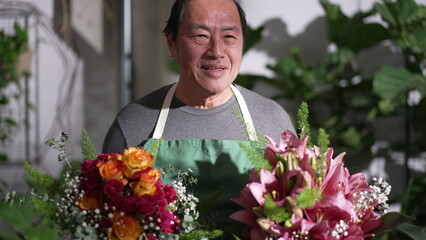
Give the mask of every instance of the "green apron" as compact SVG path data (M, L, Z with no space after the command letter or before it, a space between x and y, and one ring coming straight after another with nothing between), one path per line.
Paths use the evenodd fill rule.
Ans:
M200 199L200 219L201 223L207 224L211 227L225 229L234 228L239 228L240 224L229 218L230 214L241 209L241 208L229 199L239 196L240 192L248 182L248 173L252 166L248 157L245 151L241 149L240 144L250 144L249 141L221 140L203 139L183 139L170 141L166 140L161 140L160 146L156 158L156 167L173 167L185 171L190 168L199 181L194 190L195 196ZM165 99L154 131L153 138L149 139L144 146L145 149L150 149L157 140L161 139L166 122L169 109L174 93L177 84L174 84L170 89ZM250 142L257 140L251 117L244 99L240 93L232 84L231 88L237 100L245 122ZM169 182L169 178L164 181Z

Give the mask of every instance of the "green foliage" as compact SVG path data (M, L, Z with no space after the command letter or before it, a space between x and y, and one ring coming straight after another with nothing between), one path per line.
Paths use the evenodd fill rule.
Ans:
M67 149L68 138L68 134L64 132L62 132L60 138L57 140L53 137L45 142L48 146L58 151L58 160L59 162L66 161L68 164L69 165Z
M321 198L321 194L315 189L309 189L305 188L298 196L297 198L297 202L300 207L306 209L310 208L314 204L316 200L320 200Z
M309 118L309 112L308 105L306 102L302 102L298 110L298 127L300 134L300 138L302 138L305 136L311 136L310 130L310 126L308 118ZM313 145L312 144L308 138L308 146L310 147Z
M88 160L95 159L97 156L96 151L92 142L86 130L82 128L81 133L82 138L81 141L82 150L83 162L84 160Z
M318 145L322 154L326 152L328 149L330 145L330 142L328 134L327 134L323 128L321 128L319 129L318 138Z
M262 32L264 29L263 25L256 29L253 29L249 26L247 26L246 33L247 36L243 51L243 55L245 53L257 43L261 40L262 36Z
M53 222L49 218L45 218L39 215L36 209L30 206L28 202L25 202L21 205L15 204L11 205L4 202L0 202L0 218L6 226L3 226L0 232L0 239L33 239L48 240L57 239L57 232L53 226ZM23 198L23 196L16 196L20 198Z
M37 193L41 195L48 193L54 193L58 191L59 187L56 182L51 175L41 173L31 167L31 165L27 162L25 162L24 165L25 169L29 176L28 180L31 184Z
M162 139L160 139L156 141L155 142L151 147L151 148L147 150L154 158L155 160L158 153L159 149L161 145Z
M266 169L270 171L272 171L273 167L268 161L268 160L263 157L265 156L255 149L243 143L241 143L239 144L242 149L242 151L246 152L250 160L253 167L256 171L260 171L262 169Z
M426 194L426 176L422 176L416 178L410 179L409 183L400 198L401 208L401 212L411 216L415 217L414 224L422 226L426 226L426 201L424 201Z
M272 98L276 100L285 99L298 102L306 101L311 108L310 122L313 129L323 128L329 135L330 141L338 152L347 152L349 161L353 154L361 152L369 152L377 136L375 126L377 118L383 119L390 115L396 115L408 119L409 124L413 124L418 133L406 146L426 147L426 128L420 119L426 118L425 101L414 107L407 106L407 99L410 91L417 90L423 99L426 95L426 79L421 69L426 59L426 8L411 0L398 0L392 1L386 0L376 3L374 7L364 12L358 12L349 18L342 12L339 5L333 4L326 0L320 0L320 4L324 8L329 40L337 48L328 53L323 60L313 65L307 64L297 48L290 49L288 55L277 59L275 64L266 66L274 73L273 77L246 74L238 77L237 82L241 81L245 87L252 87L257 82L263 82L279 90ZM363 76L357 67L356 63L358 54L375 46L379 46L383 41L387 41L399 48L405 60L404 65L399 67L384 66L371 77ZM383 25L369 21L370 17L378 14L388 25ZM312 137L317 135L314 131Z
M276 205L271 195L269 193L265 198L264 211L263 213L265 214L266 218L273 220L273 221L284 222L290 218L291 214L287 211L285 207L280 207Z
M36 209L43 215L53 219L53 218L57 212L57 209L54 203L54 202L48 200L49 197L46 195L45 199L41 199L37 197L32 197L31 200L35 209Z
M202 230L196 230L192 232L187 234L183 234L180 239L183 240L204 239L214 239L221 236L223 233L223 231L219 230L206 231Z
M0 30L0 144L11 138L14 131L20 124L17 120L10 116L9 112L13 112L13 109L8 106L12 98L19 99L22 93L19 81L19 74L17 71L16 66L20 58L21 54L28 50L28 36L27 31L21 28L19 24L15 22L14 25L14 34L10 35L6 34L4 30ZM12 84L17 86L18 91L5 91ZM3 160L7 160L7 156L5 153L1 153Z

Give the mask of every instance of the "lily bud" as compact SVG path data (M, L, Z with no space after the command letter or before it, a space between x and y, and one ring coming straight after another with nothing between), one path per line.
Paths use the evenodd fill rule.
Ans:
M258 225L259 225L261 229L269 233L273 233L270 229L270 227L274 224L276 224L273 221L267 218L257 218L256 221Z
M311 189L312 187L312 177L309 172L305 171L302 172L303 180L303 188Z
M278 178L282 178L281 177L285 172L285 167L283 162L282 161L278 161L277 164L276 170L276 174Z
M298 206L297 202L294 198L290 197L286 197L286 205L287 209L289 209L292 213L297 215L298 217L303 218L303 213L302 209Z

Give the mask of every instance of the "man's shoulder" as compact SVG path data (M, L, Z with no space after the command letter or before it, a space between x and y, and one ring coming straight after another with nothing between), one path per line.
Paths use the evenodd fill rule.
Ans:
M284 110L280 104L279 104L275 101L271 99L261 95L260 94L248 89L243 87L239 85L237 85L238 90L240 91L249 106L249 108L256 108L256 109L268 111L273 110L279 110L284 111Z
M145 111L158 111L161 109L163 102L164 99L170 86L171 85L167 85L156 90L140 98L129 103L124 107L120 110L119 116L121 116L131 114L136 112Z

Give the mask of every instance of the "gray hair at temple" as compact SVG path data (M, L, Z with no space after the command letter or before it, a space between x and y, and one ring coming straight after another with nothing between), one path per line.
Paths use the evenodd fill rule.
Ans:
M178 30L178 29L183 17L187 3L192 0L176 0L173 5L171 9L170 15L168 21L167 19L167 24L163 31L163 32L167 37L170 33L171 34L175 42ZM240 4L238 0L233 0L233 1L236 5L239 13L241 25L242 26L243 38L245 44L246 36L246 25L247 27L246 17L245 13Z

